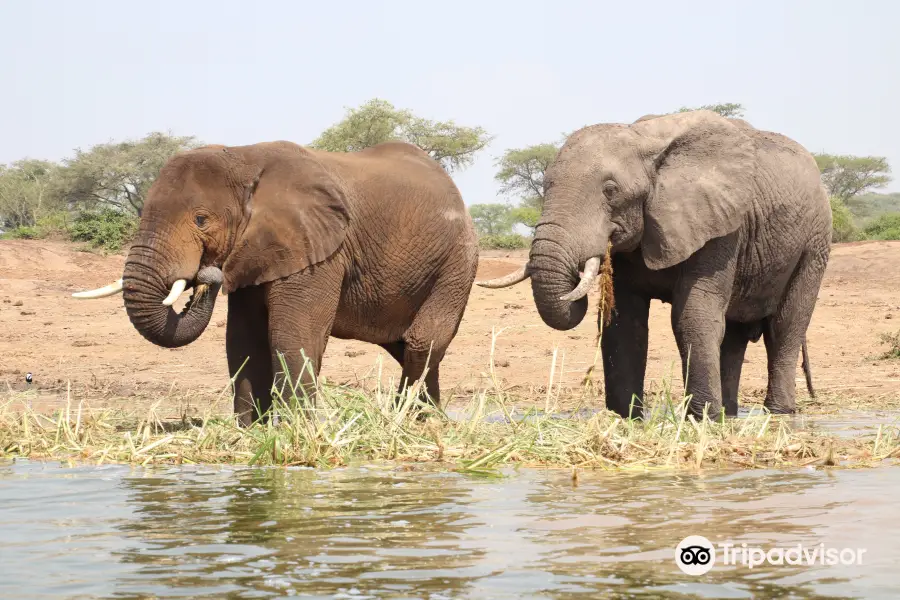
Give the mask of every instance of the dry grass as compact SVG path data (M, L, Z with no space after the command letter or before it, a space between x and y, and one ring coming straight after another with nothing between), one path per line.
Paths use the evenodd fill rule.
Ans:
M596 392L582 394L582 410L560 412L561 390L550 380L539 412L533 398L518 398L502 390L491 362L492 386L474 393L453 417L431 408L420 408L414 400L420 384L408 389L396 404L393 383L370 392L318 383L316 406L311 409L302 389L285 382L275 388L276 419L241 429L230 416L210 414L200 418L164 422L153 407L140 416L119 410L89 411L87 402L70 397L66 409L50 417L30 410L11 410L12 400L0 407L0 456L101 463L114 462L147 464L232 463L255 465L306 465L324 467L344 465L361 459L435 463L444 467L477 474L492 474L502 465L613 469L692 469L714 467L749 468L820 465L865 466L900 457L900 426L882 426L870 434L848 437L811 430L793 430L786 419L765 413L717 422L687 416L688 398L676 397L667 386L648 397L644 421L624 420L609 411L591 412L586 404L597 405Z

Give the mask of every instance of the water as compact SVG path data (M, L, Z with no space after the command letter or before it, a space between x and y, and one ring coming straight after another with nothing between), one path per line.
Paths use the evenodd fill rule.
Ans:
M576 486L568 473L522 469L501 480L373 466L324 471L304 469L76 467L22 461L0 465L0 598L134 598L143 597L260 598L295 596L314 598L581 598L609 597L810 598L834 597L897 598L900 588L895 562L900 555L900 518L895 499L900 488L900 469L756 471L699 475L582 473ZM689 534L704 535L712 540L767 547L792 545L865 548L862 565L841 566L717 566L700 577L683 574L674 563L674 546Z
M895 410L857 411L845 409L830 415L818 415L812 416L800 414L782 417L791 428L797 430L802 429L832 434L845 437L856 437L877 432L879 427L897 428L900 424L900 412ZM551 414L550 418L558 419L589 418L606 409L584 408L574 411L559 411ZM541 410L529 410L525 413L515 413L511 418L516 421L532 421L547 417ZM740 407L736 418L762 417L766 413L760 408ZM482 417L484 422L508 422L510 419L505 414L496 413ZM446 413L450 419L460 421L470 418L469 414L459 411L449 409Z

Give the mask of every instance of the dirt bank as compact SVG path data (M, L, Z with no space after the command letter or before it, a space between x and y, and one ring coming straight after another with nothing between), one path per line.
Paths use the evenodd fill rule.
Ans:
M43 390L41 403L60 405L68 381L79 394L90 388L91 395L116 405L145 402L162 394L175 411L189 398L208 397L221 391L228 381L224 349L226 302L220 300L209 328L197 342L182 349L168 350L153 346L132 329L119 296L90 301L72 299L71 292L104 285L121 276L124 256L105 256L84 252L65 242L2 240L0 246L0 383L5 390L25 390L25 373L32 372L35 386ZM900 330L900 242L870 242L835 245L809 333L809 348L817 391L861 396L900 395L900 361L874 360L885 349L878 334ZM575 331L556 332L543 325L532 303L528 283L501 290L474 288L459 332L442 367L442 387L449 392L486 385L492 326L505 329L498 341L496 359L503 382L528 388L547 384L554 346L559 348L563 385L577 385L594 358L596 295L591 298L591 314ZM322 371L329 380L372 385L377 355L383 356L383 380L399 375L399 368L381 348L359 342L331 339ZM653 301L651 313L648 385L672 373L678 386L678 353L670 330L668 306ZM765 354L762 342L749 347L742 382L742 394L758 397L765 387ZM526 252L485 252L480 259L479 279L506 274L525 262ZM805 394L801 369L797 365L798 394Z

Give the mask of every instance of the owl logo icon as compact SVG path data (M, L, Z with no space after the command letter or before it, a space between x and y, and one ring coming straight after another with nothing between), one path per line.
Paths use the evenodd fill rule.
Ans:
M696 576L702 575L710 571L715 563L715 547L706 537L693 535L685 538L677 545L675 555L675 561L680 570L686 574Z

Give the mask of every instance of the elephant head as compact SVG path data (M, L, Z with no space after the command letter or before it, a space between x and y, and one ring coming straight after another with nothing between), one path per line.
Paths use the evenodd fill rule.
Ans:
M683 261L709 241L735 231L750 208L756 182L756 148L745 127L709 111L695 111L664 116L650 115L630 124L598 124L578 130L568 138L544 177L545 202L534 236L527 265L507 277L478 284L484 287L506 287L530 277L536 306L544 323L562 331L576 327L586 315L588 290L610 245L612 253L639 250L647 267L654 270L669 268Z
M226 294L245 286L262 284L296 273L333 255L343 242L349 220L343 189L336 179L305 149L289 142L273 142L240 147L209 146L180 153L166 163L148 192L139 228L125 263L123 278L110 286L74 295L83 298L94 298L122 292L127 313L134 327L147 339L157 345L170 348L183 346L197 339L207 327L221 286ZM171 307L187 287L195 288L183 311L176 313Z

